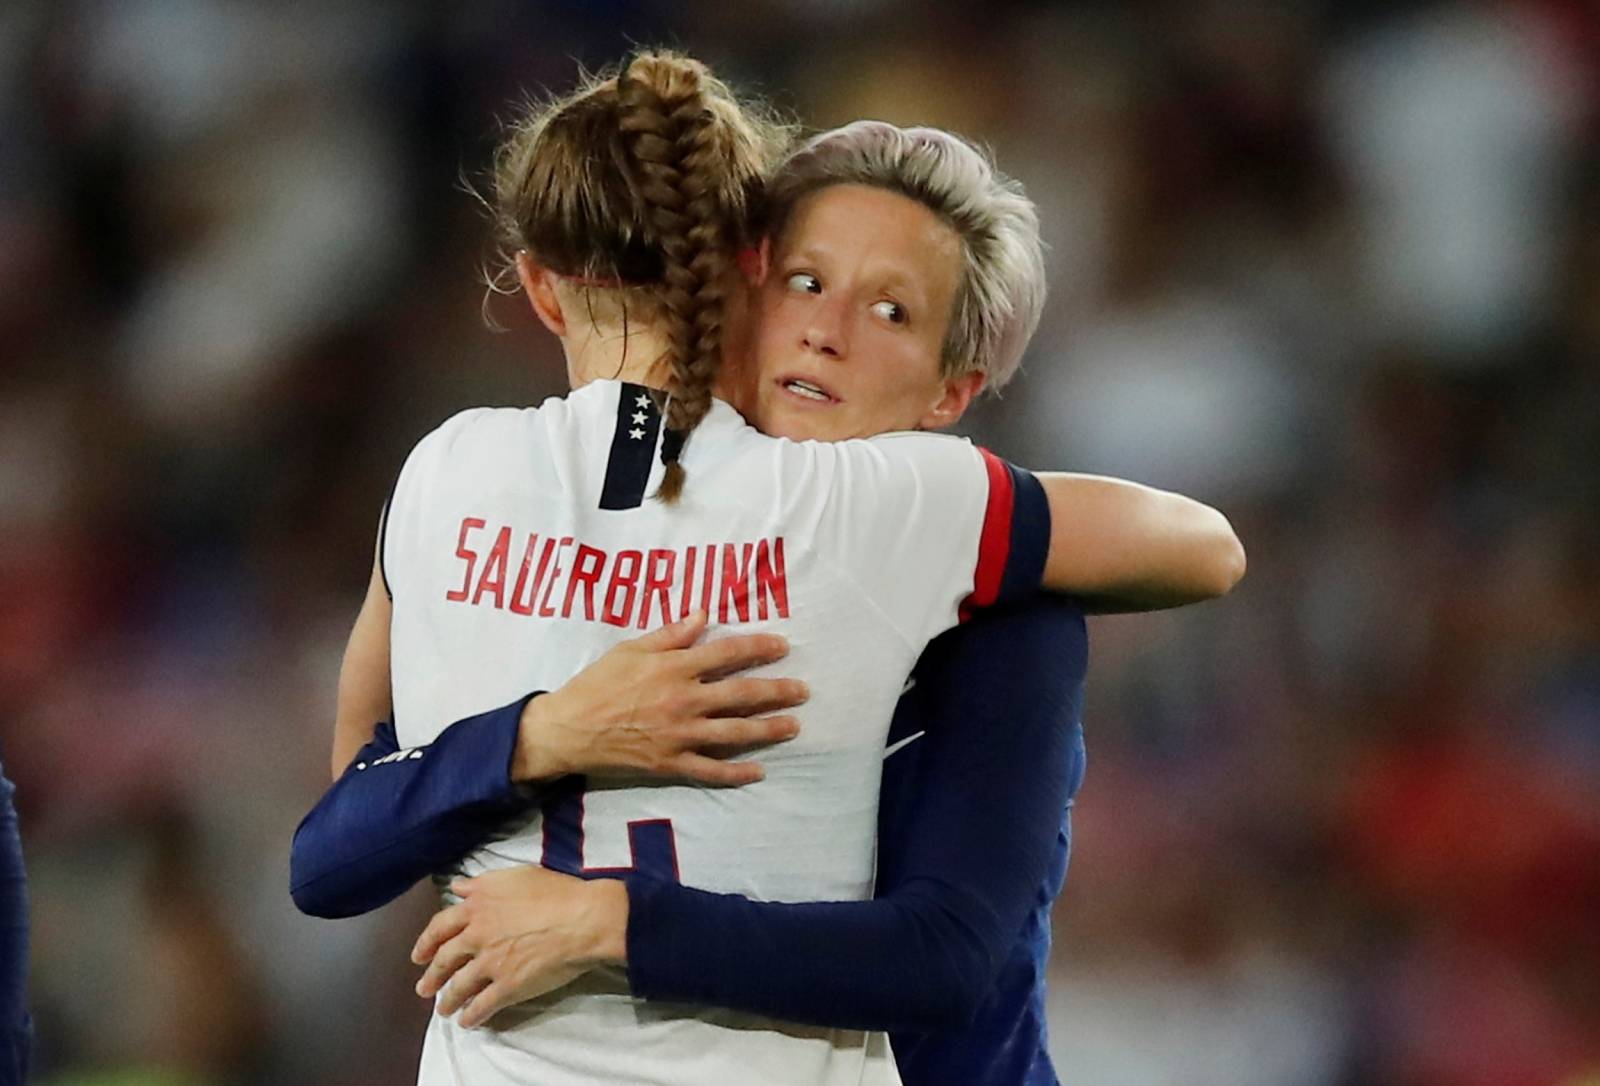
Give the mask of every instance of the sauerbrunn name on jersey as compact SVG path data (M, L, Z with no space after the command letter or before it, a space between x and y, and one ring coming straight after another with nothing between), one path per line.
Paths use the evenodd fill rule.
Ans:
M699 545L676 549L650 548L603 550L564 534L558 537L489 523L485 518L466 516L460 522L455 553L460 582L445 593L447 601L542 618L574 618L642 629L683 619L696 610L705 610L719 625L789 617L790 611L783 537Z

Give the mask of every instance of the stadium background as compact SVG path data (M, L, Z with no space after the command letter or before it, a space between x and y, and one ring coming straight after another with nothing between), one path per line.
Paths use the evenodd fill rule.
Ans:
M487 230L458 179L477 174L517 88L570 85L575 58L600 64L635 42L675 41L819 127L862 116L946 125L986 142L1039 203L1050 248L1051 304L1020 381L972 417L970 431L1021 463L1116 473L1195 494L1227 510L1250 550L1251 574L1231 599L1186 613L1094 621L1087 725L1091 755L1068 888L1057 911L1052 1041L1066 1079L1091 1086L1577 1086L1600 1078L1600 302L1596 106L1600 19L1580 0L1424 4L1212 0L1103 4L752 0L736 5L655 2L407 4L173 0L7 0L0 20L0 744L19 788L33 887L41 1083L384 1085L408 1080L425 1014L404 951L429 910L420 892L373 918L329 924L297 916L285 891L290 830L324 785L338 655L365 581L378 505L409 444L459 406L537 402L562 380L554 347L512 303L491 306L507 333L484 328L477 271Z

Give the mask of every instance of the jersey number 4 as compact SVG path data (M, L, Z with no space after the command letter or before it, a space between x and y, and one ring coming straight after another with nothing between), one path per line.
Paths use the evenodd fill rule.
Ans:
M543 821L542 866L583 877L616 877L636 872L672 882L680 881L674 832L669 818L633 820L627 824L631 865L626 867L588 867L584 861L584 800L587 789L586 777L571 777L556 785L540 804Z

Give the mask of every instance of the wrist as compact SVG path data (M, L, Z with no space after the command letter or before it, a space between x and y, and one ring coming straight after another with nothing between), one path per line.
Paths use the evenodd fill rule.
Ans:
M619 879L601 878L586 881L585 892L588 898L586 912L590 926L590 941L584 958L589 965L625 965L627 957L627 933L629 902L626 883Z
M517 739L513 750L509 772L512 783L527 783L552 780L572 772L549 742L553 732L551 715L556 709L552 694L540 692L531 697L524 706L520 715Z

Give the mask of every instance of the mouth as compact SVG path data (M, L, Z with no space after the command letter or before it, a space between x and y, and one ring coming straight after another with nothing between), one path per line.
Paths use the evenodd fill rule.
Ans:
M779 379L776 383L788 396L806 402L821 405L842 402L822 385L807 379L790 377Z

